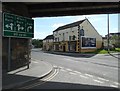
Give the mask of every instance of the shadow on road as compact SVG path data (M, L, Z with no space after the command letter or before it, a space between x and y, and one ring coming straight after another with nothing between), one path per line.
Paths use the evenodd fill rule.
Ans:
M99 86L94 85L82 84L71 83L73 82L69 83L63 82L50 82L50 81L45 83L43 82L45 81L40 80L42 81L39 80L39 84L44 83L45 84L39 85L37 85L37 86L30 89L28 91L35 89L83 89L88 90L92 89L93 90L97 90L98 91L100 89L105 90L103 89L108 90L116 90L118 89L113 87ZM7 75L7 80L6 77L3 77L3 85L14 85L20 83L20 82L35 78L36 77L32 77L26 76L18 75L12 74L14 75ZM35 83L38 82L38 78L37 80L32 82L32 81L27 83L27 84L29 84L30 85ZM10 91L17 91L19 90L12 88L14 89L8 89ZM22 85L19 87L23 86L27 86L25 85L26 83L25 83L25 84ZM3 90L1 91L6 91L7 90L6 88Z
M103 86L99 86L86 84L80 84L74 83L70 82L72 83L60 82L50 82L50 81L46 83L38 86L32 89L90 89L88 90L93 89L107 89L105 90L110 89L118 89L116 88Z
M108 53L108 54L104 56L111 56L115 58L120 59L120 54L119 53L117 54Z
M85 53L87 54L83 53L75 53L63 52L49 52L45 51L44 53L48 53L58 55L68 56L73 57L79 57L88 58L92 57L96 55L95 53L93 54Z
M13 74L3 73L2 76L2 88L5 89L13 87L25 82L26 80L26 82L32 79L35 79L37 77L25 76L26 75L22 76L24 75L19 75Z

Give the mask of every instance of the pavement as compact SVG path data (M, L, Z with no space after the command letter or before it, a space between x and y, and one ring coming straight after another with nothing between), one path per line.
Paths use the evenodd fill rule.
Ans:
M48 75L52 72L53 68L53 67L52 65L48 63L43 61L38 61L40 62L33 60L32 59L30 66L29 70L28 68L27 70L27 66L17 69L13 71L11 71L7 73L3 73L2 76L3 74L2 78L3 82L2 80L2 88L3 90L7 89L11 89L15 87L19 86L28 82L28 83L39 79L44 77Z

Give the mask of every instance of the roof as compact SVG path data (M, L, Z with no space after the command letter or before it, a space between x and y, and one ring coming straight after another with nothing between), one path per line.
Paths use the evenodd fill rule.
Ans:
M118 33L109 33L110 36L111 35L118 35L119 37L120 33L120 32L116 32ZM108 34L104 36L108 37L106 36L108 36Z
M79 25L80 24L87 19L83 19L85 20L82 20L68 24L63 26L59 27L55 30L53 32L61 30L68 28L74 27Z
M107 39L107 37L102 37L102 39Z
M116 33L110 33L110 35L120 35L120 32Z
M54 39L54 36L53 35L49 35L44 39L42 40L50 39Z

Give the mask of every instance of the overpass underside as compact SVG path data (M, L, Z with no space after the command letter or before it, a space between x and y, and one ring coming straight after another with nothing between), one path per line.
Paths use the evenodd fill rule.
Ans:
M15 3L11 2L5 2L2 4L12 8L13 7L17 7L23 5L25 6L28 11L30 17L48 17L63 16L79 15L97 14L101 14L120 13L119 2L44 2L46 3L38 2L20 2L22 3L14 2ZM14 9L12 9L9 11L14 11ZM10 9L9 7L8 9Z

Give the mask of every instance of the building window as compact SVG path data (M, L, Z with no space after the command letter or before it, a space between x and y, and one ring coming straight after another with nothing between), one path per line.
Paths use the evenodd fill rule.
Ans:
M63 42L65 39L64 33L63 32Z
M74 41L76 37L74 34L72 38Z
M71 36L69 36L69 41L71 41Z
M82 28L80 31L80 36L84 36L84 30Z
M55 38L55 42L57 42L57 38Z
M54 32L54 35L57 36L58 35L58 31Z
M75 40L76 36L74 34L73 36L69 36L69 41Z

